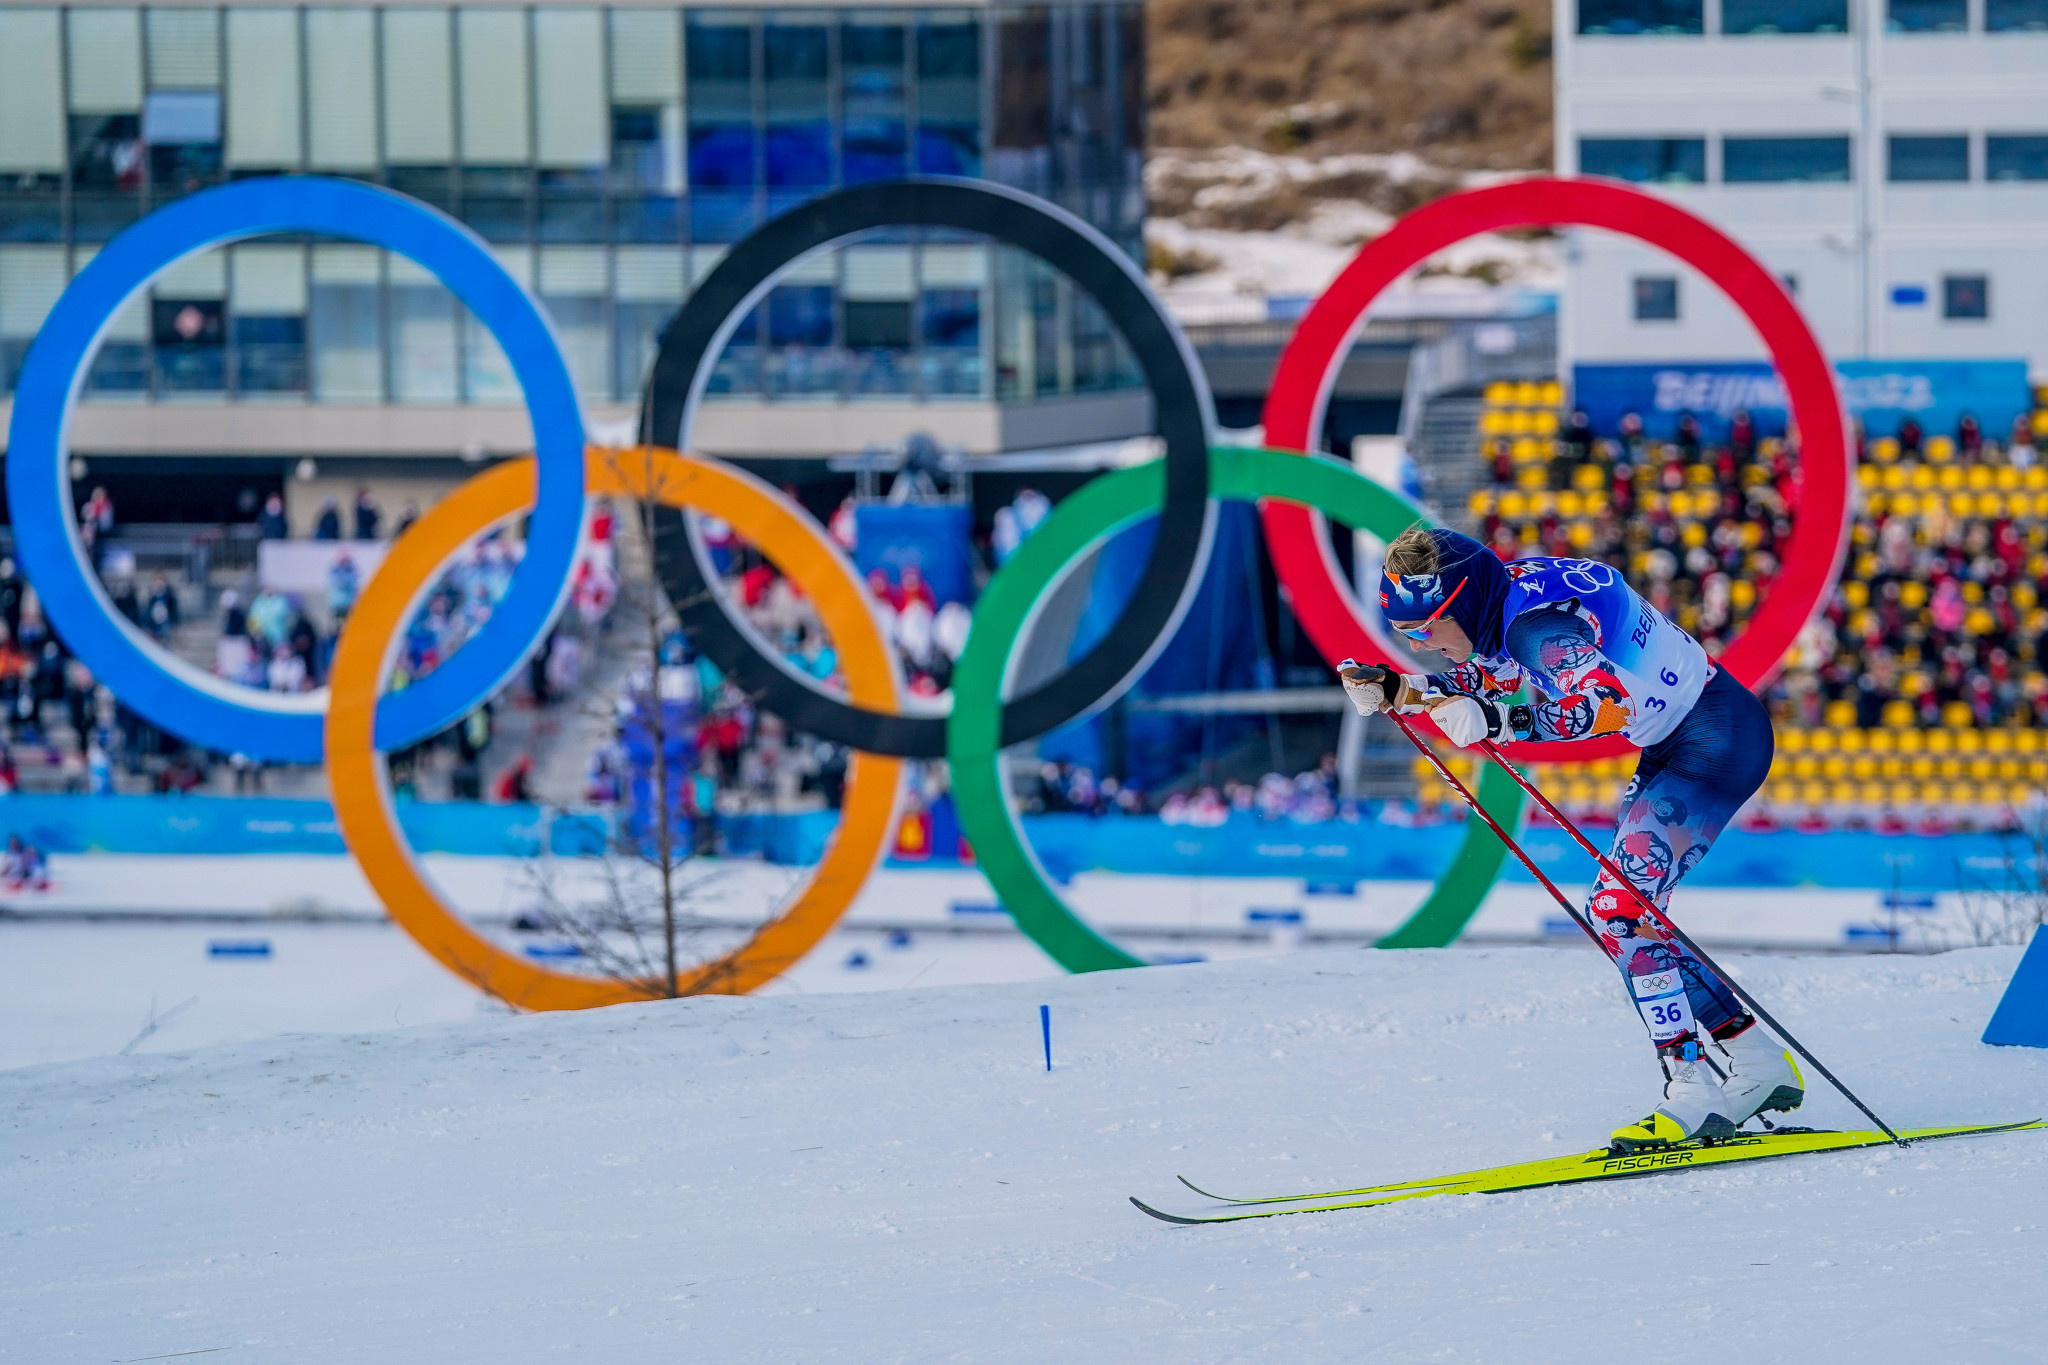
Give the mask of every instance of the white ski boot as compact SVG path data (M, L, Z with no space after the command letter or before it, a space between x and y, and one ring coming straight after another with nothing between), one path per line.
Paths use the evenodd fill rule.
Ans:
M1792 1112L1803 1102L1803 1076L1792 1054L1753 1020L1743 1031L1719 1044L1728 1054L1732 1066L1720 1086L1732 1108L1724 1112L1737 1126L1764 1111Z
M1661 1148L1688 1141L1725 1139L1735 1136L1738 1120L1732 1117L1738 1107L1724 1091L1712 1070L1697 1055L1699 1044L1690 1041L1682 1047L1675 1046L1659 1049L1668 1077L1662 1101L1644 1119L1616 1130L1611 1137L1611 1150L1622 1153ZM1686 1049L1696 1054L1692 1059L1684 1055Z

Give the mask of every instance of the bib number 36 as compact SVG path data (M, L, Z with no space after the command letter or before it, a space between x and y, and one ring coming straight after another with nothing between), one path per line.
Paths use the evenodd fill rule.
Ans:
M1661 1045L1691 1034L1694 1030L1694 1020L1680 972L1674 967L1657 972L1631 976L1631 986L1639 1009L1655 1044Z

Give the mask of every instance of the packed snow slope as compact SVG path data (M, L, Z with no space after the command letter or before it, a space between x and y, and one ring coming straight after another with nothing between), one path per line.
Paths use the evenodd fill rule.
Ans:
M2040 1360L2048 1327L2048 1135L2036 1132L1787 1160L1581 1188L1455 1198L1206 1228L1172 1228L1139 1215L1125 1196L1179 1197L1176 1171L1236 1194L1279 1193L1434 1174L1585 1149L1648 1106L1657 1072L1613 973L1588 948L1338 952L998 986L652 1004L572 1015L482 1018L358 1036L292 1036L183 1054L105 1058L0 1072L0 1359L89 1363L205 1352L227 1362L1244 1361ZM1737 958L1738 972L1899 1125L2027 1118L2048 1111L2048 1054L1976 1042L2019 950L1985 948L1929 958ZM1844 1101L1816 1091L1806 1121L1860 1127ZM1056 1069L1043 1070L1037 1005L1051 1005Z

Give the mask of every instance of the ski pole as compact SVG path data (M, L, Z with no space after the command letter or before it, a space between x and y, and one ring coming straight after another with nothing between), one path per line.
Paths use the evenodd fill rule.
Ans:
M1525 852L1518 843L1483 807L1469 789L1448 767L1430 745L1414 732L1407 721L1389 709L1385 714L1401 729L1441 777L1456 790L1471 810L1476 813L1598 947L1605 951L1597 933L1583 915Z
M1627 891L1634 901L1702 964L1722 980L1740 1001L1894 1142L1903 1147L1908 1145L1760 1003L1754 996L1719 965L1661 909L1655 906L1542 792L1539 788L1513 765L1493 742L1487 739L1478 746L1587 852L1609 878ZM1394 717L1415 744L1435 759L1428 747L1399 716ZM1498 834L1499 825L1487 819ZM1557 889L1545 879L1554 896ZM1581 926L1591 931L1581 918Z

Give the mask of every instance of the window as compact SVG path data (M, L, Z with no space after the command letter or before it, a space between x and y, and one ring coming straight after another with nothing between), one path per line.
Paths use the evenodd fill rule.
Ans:
M306 318L308 302L307 263L304 246L260 244L235 246L230 257L230 303L236 389L243 394L303 392L306 386Z
M1895 33L1963 32L1967 30L1967 0L1889 0L1887 30Z
M1842 34L1848 30L1847 0L1723 0L1722 31L1727 34Z
M2015 135L2011 134L1992 134L1986 138L1986 178L1995 181L2017 181L2048 180L2048 134Z
M994 124L990 144L988 172L993 179L1039 194L1050 188L1049 116L1051 81L1051 29L1045 8L1033 8L997 11L997 72L995 78Z
M1724 180L1729 183L1777 183L1796 182L1847 183L1850 178L1850 138L1845 137L1730 137L1724 140Z
M690 13L687 19L685 89L688 108L687 162L690 186L699 192L690 199L693 237L700 241L733 241L744 235L756 222L753 188L758 182L753 106L754 38L751 22L714 12Z
M1706 176L1704 138L1581 138L1579 145L1579 170L1581 174L1603 176L1640 183L1704 183Z
M369 10L310 9L305 12L309 154L313 169L349 172L373 172L377 162L375 14Z
M905 127L907 42L905 26L855 12L840 28L844 91L844 183L901 177L907 172L907 136Z
M1637 276L1633 281L1634 317L1636 321L1677 321L1679 316L1678 279L1672 276Z
M768 121L764 151L766 184L772 188L816 189L833 184L833 141L830 120L830 31L824 18L798 23L781 14L765 25L763 36L764 81Z
M8 53L6 78L0 81L0 187L0 241L55 243L62 240L60 197L66 150L60 62L61 38L59 11L52 9L0 9L0 52Z
M1988 320L1988 278L1983 275L1943 276L1943 317L1952 320Z
M1703 6L1700 0L1579 0L1578 32L1586 35L1703 34Z
M1993 32L2048 32L2048 0L1986 0L1986 30Z
M1969 140L1967 135L1894 135L1889 138L1889 179L1894 182L1962 182L1969 180Z
M236 171L297 169L301 163L299 15L285 9L230 9L226 13L228 100L227 161Z
M970 16L933 12L923 15L917 32L918 120L916 171L926 174L973 176L980 172L981 81L981 30L979 22Z

